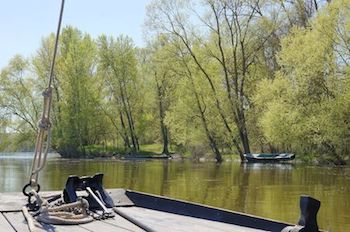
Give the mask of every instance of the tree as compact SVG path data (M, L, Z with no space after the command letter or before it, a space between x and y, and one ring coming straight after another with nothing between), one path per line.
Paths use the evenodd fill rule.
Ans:
M64 156L78 156L85 153L84 146L92 143L95 137L94 134L99 126L99 121L102 117L98 110L99 102L99 94L97 86L95 85L96 77L95 71L96 59L96 51L95 44L89 35L84 35L78 30L71 27L67 27L62 30L60 49L60 54L57 60L57 65L56 82L59 86L59 105L56 109L60 110L58 118L60 128L58 131L62 134L56 134L57 138L57 148L60 154Z
M231 139L232 144L236 147L243 161L243 153L250 153L249 141L246 118L246 112L249 108L249 95L245 91L254 71L254 64L257 56L268 39L271 33L266 35L257 33L257 23L262 16L261 9L263 4L258 1L204 1L204 5L199 6L192 2L187 4L182 1L153 1L148 10L148 27L159 33L165 33L177 40L182 42L183 46L186 50L201 73L202 78L206 80L215 103L215 106L220 117L222 124L226 129ZM213 72L206 67L208 62L216 63L219 70ZM232 126L231 121L234 121L235 128ZM191 22L197 22L198 24L191 24ZM202 55L200 51L205 51ZM221 93L226 93L223 97ZM197 28L205 28L200 30Z
M282 40L282 48L279 54L279 62L281 69L277 74L277 78L268 84L266 80L262 82L256 98L257 105L264 107L265 111L262 115L260 122L266 137L270 142L282 146L287 146L304 153L315 153L326 159L329 155L338 164L344 163L345 151L349 150L342 141L346 140L348 134L339 128L348 128L346 120L341 119L347 114L343 107L339 107L339 105L347 104L347 99L345 92L349 86L343 82L348 79L346 58L348 53L344 46L344 42L346 19L350 13L344 1L335 1L319 12L318 16L310 23L310 27L295 27L289 35Z
M27 140L33 139L37 131L37 122L39 118L39 104L37 100L38 95L40 94L34 86L35 80L32 73L30 71L29 63L26 59L19 55L17 55L11 59L8 66L1 71L0 80L1 84L0 91L0 115L6 123L5 131L8 129L18 135L19 143L24 142ZM28 137L26 138L20 136L25 134ZM17 147L21 147L20 143Z
M117 125L115 121L116 117L120 121L120 134L124 140L125 148L136 153L139 151L139 140L137 134L135 118L135 109L139 99L138 96L138 88L135 50L132 41L129 37L120 36L115 40L111 37L107 37L103 35L98 39L99 55L99 65L98 67L99 71L103 77L106 85L109 91L109 98L113 99L112 114L111 120Z
M167 155L170 153L169 150L170 137L169 128L172 125L167 125L165 121L166 119L166 115L170 108L173 101L173 93L176 87L176 82L177 78L175 60L172 51L171 53L172 48L171 43L167 40L166 36L159 36L149 47L149 56L147 60L148 72L149 77L152 81L151 85L155 92L155 97L157 105L157 114L159 118L161 140L163 144L163 149L162 153Z

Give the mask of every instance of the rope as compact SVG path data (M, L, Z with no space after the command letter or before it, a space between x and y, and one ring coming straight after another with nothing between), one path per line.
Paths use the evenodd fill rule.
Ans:
M62 0L61 4L60 13L56 35L55 42L53 57L51 64L50 70L50 74L47 89L43 92L44 102L43 111L41 119L38 124L39 129L36 141L34 155L32 166L31 173L29 180L29 184L32 189L36 187L39 191L38 182L38 174L45 166L48 153L50 147L51 137L51 127L50 116L52 97L52 89L51 85L53 80L54 73L54 69L58 47L58 43L63 15L64 5L65 0ZM23 193L28 196L29 192L25 188L30 186L24 186Z
M29 213L27 208L24 205L22 208L22 212L28 224L29 231L31 232L35 232L37 230L34 223L34 219L30 213Z
M89 204L87 200L81 198L76 202L71 203L67 204L56 205L50 205L47 199L40 196L36 191L33 190L29 193L36 198L36 202L39 208L39 211L33 213L33 215L29 213L27 208L23 206L22 211L28 223L28 227L31 232L37 231L37 227L35 225L35 221L36 221L48 224L65 225L75 225L88 223L94 220L94 219L90 214L88 210Z

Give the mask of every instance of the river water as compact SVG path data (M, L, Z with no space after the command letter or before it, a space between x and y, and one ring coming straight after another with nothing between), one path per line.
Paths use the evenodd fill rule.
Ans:
M219 165L213 162L195 163L188 160L184 161L163 161L159 160L145 161L88 160L72 160L62 159L55 155L50 155L47 165L40 175L39 182L44 190L62 190L67 177L72 174L80 176L85 175L92 175L99 172L104 173L104 187L109 188L126 188L181 199L260 216L293 223L297 222L299 215L299 195L309 195L321 200L321 206L318 216L318 223L321 228L328 231L350 231L350 167L326 167L284 164L242 164L235 162L225 162ZM1 153L0 158L0 192L19 192L28 180L33 155L29 153Z

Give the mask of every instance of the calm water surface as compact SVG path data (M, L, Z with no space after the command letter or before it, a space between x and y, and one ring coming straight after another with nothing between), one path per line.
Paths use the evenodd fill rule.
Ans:
M299 196L304 194L313 196L321 201L321 208L317 218L321 228L330 231L350 231L350 167L335 168L297 165L265 164L242 165L234 162L227 162L220 165L211 162L203 163L195 163L188 161L129 161L95 160L69 160L61 159L53 154L49 160L39 179L43 190L59 190L63 189L66 179L70 174L81 175L92 175L98 172L104 173L104 187L109 188L125 188L182 199L228 209L294 223L298 220L299 212ZM0 157L0 192L19 192L28 180L32 159L32 154L22 153L2 153Z

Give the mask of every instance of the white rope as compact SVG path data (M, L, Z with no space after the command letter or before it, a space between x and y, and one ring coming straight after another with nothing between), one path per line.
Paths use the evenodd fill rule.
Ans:
M30 232L36 232L37 230L34 223L34 218L32 216L28 211L28 210L24 205L22 208L22 212L27 222L28 226Z
M39 130L36 141L31 173L30 178L30 182L31 187L35 187L38 182L38 176L39 172L43 169L46 163L48 152L50 147L51 137L51 132L50 111L52 95L52 88L50 87L43 92L44 99L44 107L41 119L38 124L39 126ZM46 145L44 148L44 144Z
M29 226L30 231L35 231L36 227L34 221L42 222L47 224L66 225L74 225L87 223L92 221L95 219L91 216L90 216L88 211L89 205L87 200L81 198L76 202L54 206L50 205L47 200L41 197L36 191L32 190L31 193L36 198L36 202L39 206L39 210L38 210L33 217L28 211L26 207L23 207L22 211L28 223L28 228Z
M58 44L61 25L63 15L64 5L65 0L62 0L61 5L59 18L57 30L56 34L55 43L52 62L51 63L49 80L48 81L48 85L47 89L43 92L44 100L44 104L43 111L41 119L38 124L39 129L36 141L31 173L30 177L29 182L30 187L33 188L38 186L38 174L45 166L48 153L50 147L51 137L51 127L50 116L52 97L52 88L51 86L53 79L55 62L58 48ZM46 143L45 149L44 147L44 143Z

